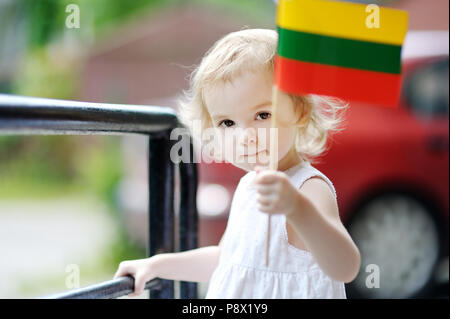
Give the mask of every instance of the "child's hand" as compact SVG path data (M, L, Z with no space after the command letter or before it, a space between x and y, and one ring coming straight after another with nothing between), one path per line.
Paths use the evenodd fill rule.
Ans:
M299 193L290 182L287 175L285 173L278 171L264 169L258 166L255 170L257 174L253 181L253 185L257 191L258 210L271 214L282 214L289 215L295 210Z
M119 268L114 276L114 279L124 276L129 275L133 276L135 280L134 285L134 292L129 296L137 296L141 294L144 290L145 284L150 280L158 276L154 273L154 269L155 256L144 259L124 261L119 264Z

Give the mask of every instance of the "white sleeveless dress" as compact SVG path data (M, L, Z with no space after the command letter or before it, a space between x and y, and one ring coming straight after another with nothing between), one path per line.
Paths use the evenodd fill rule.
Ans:
M282 214L271 216L271 228L269 260L269 266L265 267L266 236L268 219L267 214L257 211L256 190L248 187L255 176L255 171L250 171L241 178L234 195L226 230L224 235L219 263L210 280L206 298L223 299L276 299L299 298L333 298L342 299L346 298L344 283L333 280L323 272L310 252L299 249L289 243L285 225L286 217ZM315 176L321 177L328 183L336 198L336 194L333 184L327 177L308 162L303 162L285 171L293 185L298 189L308 179Z

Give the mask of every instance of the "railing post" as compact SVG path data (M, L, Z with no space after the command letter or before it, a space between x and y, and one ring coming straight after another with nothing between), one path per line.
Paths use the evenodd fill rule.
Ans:
M147 255L152 256L156 254L174 251L174 168L174 164L170 157L170 150L173 144L170 138L170 129L161 133L153 133L149 138L149 221L149 239ZM192 160L188 163L181 162L179 167L180 171L180 206L179 235L181 251L197 248L197 225L198 217L196 205L196 193L198 180L196 164ZM134 286L134 278L127 276L87 287L46 297L60 299L71 298L116 298L131 293ZM150 289L150 299L174 299L174 281L156 278L146 284L146 289ZM197 299L197 284L192 282L181 282L181 298L188 299ZM193 154L192 142L189 150Z
M20 135L102 134L144 134L149 136L148 158L149 212L148 218L149 228L147 255L152 256L156 254L174 252L175 245L174 204L174 163L170 158L170 150L174 143L170 139L171 129L179 126L175 111L166 107L96 103L19 96L0 94L0 133ZM197 168L193 159L188 163L181 162L179 167L180 177L180 251L197 248L197 211L196 206ZM123 296L133 291L134 279L129 276L51 296L53 298L113 298ZM155 279L146 284L146 289L151 289L149 298L174 298L174 282L169 280ZM181 282L181 298L197 298L197 284L189 282ZM190 143L190 151L194 159L192 143Z
M188 164L181 161L179 165L180 179L179 234L179 243L180 251L184 251L197 248L198 244L198 217L196 203L197 184L198 184L197 166L194 160L195 156L193 149L192 139L190 139L190 154L191 154ZM180 299L198 299L197 283L180 281Z
M148 245L147 250L148 256L152 256L156 254L174 252L174 165L170 158L170 151L172 144L170 137L170 129L159 133L151 134L149 138L149 167L148 171L149 185L149 222ZM161 289L157 290L150 290L150 299L174 299L174 282L169 280L161 280Z

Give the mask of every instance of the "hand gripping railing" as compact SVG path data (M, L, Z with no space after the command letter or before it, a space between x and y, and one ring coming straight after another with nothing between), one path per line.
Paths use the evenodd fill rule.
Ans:
M58 135L67 134L76 135L93 134L104 135L141 134L149 136L149 181L149 229L147 255L152 256L161 253L174 252L175 247L174 232L174 182L175 164L170 158L170 148L176 142L170 139L170 130L181 126L174 111L166 107L93 103L28 97L0 94L0 134L30 135ZM179 251L197 248L197 214L196 203L197 179L197 168L194 160L187 162L182 161L178 164L180 184L179 219ZM127 276L95 285L50 296L50 298L114 298L126 295L132 292L134 285L134 278ZM174 282L157 278L148 282L145 289L150 289L150 298L174 298ZM180 282L180 298L187 299L197 298L197 284L190 282ZM189 144L190 152L193 156L192 143Z
M125 276L113 280L107 281L97 284L90 286L69 291L44 297L46 299L111 299L127 295L133 292L134 282L134 278L131 276ZM145 289L156 289L160 288L161 283L161 279L153 279L146 283Z

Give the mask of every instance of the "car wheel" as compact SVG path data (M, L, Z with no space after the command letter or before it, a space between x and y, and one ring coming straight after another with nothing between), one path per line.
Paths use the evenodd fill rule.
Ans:
M420 295L432 283L434 270L438 261L441 249L439 229L431 211L419 201L410 196L401 194L381 195L368 202L359 210L354 215L347 226L349 232L361 252L361 266L360 271L355 280L347 285L347 294L349 298L408 298Z

